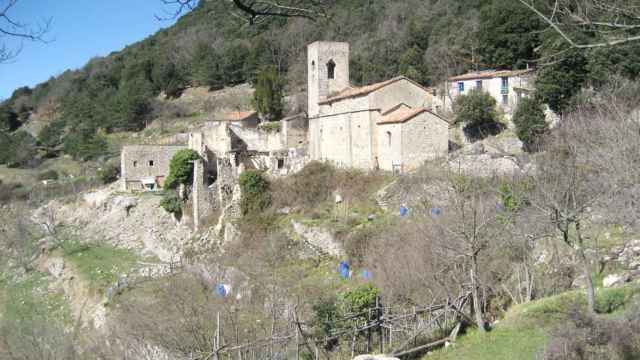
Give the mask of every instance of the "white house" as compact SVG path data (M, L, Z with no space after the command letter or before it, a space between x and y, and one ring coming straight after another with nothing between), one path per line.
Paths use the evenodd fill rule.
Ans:
M473 72L449 78L448 84L449 96L453 102L458 95L468 94L470 90L479 88L489 93L496 101L499 107L507 114L512 114L517 107L518 99L528 96L533 90L535 74L535 69L527 69L523 70L492 70Z

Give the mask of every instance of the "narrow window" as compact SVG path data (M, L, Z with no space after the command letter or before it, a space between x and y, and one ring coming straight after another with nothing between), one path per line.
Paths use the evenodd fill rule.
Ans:
M509 84L508 77L503 77L502 80L502 87L508 87Z
M154 166L154 162L155 161L151 160L148 162L150 167L153 167Z
M277 162L277 168L280 169L284 168L284 159L278 159Z
M460 93L464 92L464 82L459 82L458 85L458 90Z
M390 131L387 131L386 134L387 134L388 142L388 146L391 147L392 141L392 135Z
M476 88L480 90L483 88L483 84L482 80L477 80L476 83Z
M335 69L336 65L334 61L332 60L331 60L327 63L327 67L328 79L334 79L335 77Z
M133 161L133 167L137 167L137 161Z
M508 94L507 96L506 94L502 96L502 101L503 105L508 105Z

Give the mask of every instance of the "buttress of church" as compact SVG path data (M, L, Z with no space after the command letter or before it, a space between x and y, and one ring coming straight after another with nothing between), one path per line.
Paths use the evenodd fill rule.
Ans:
M380 169L398 172L412 171L428 160L446 156L448 149L449 122L432 111L432 93L414 81L402 76L362 87L351 86L349 80L349 44L341 42L315 42L307 46L308 78L309 156L312 160L329 161L338 166L366 169Z

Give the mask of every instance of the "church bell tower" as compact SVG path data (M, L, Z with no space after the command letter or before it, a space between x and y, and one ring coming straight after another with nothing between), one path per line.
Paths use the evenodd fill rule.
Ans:
M308 114L310 118L317 116L320 111L318 103L340 91L349 87L349 44L344 42L323 42L319 41L308 45L307 49L308 75Z

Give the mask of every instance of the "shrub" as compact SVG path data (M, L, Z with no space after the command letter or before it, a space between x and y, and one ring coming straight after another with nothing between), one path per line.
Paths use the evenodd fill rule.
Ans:
M523 98L520 101L517 109L513 117L513 121L516 127L516 133L518 137L523 143L526 151L535 151L544 135L548 130L548 126L546 122L543 106L537 99L531 98Z
M249 170L244 172L240 175L239 182L242 191L241 206L243 215L254 214L261 212L271 205L271 195L269 191L270 184L261 171Z
M640 358L640 319L636 309L632 309L627 315L619 319L611 319L599 317L592 317L577 310L571 310L568 321L553 331L551 339L544 352L544 359L548 360L573 359L615 359L620 360Z
M193 169L194 167L193 162L201 158L196 151L189 149L184 149L177 152L170 161L169 168L169 173L166 179L164 186L165 189L174 189L181 184L188 185L192 183L193 179Z
M379 294L379 290L371 284L366 284L354 289L349 291L342 296L343 307L349 312L355 312L355 313L364 311L375 306L376 300Z
M164 193L164 194L161 200L160 205L164 210L177 216L180 216L182 213L182 208L184 204L183 200L173 191L168 191Z
M106 164L101 168L97 172L98 177L103 184L109 184L114 182L118 180L120 173L120 165L116 163L111 162Z
M51 169L51 170L44 171L38 174L37 177L38 180L57 180L59 179L59 175L56 170Z
M455 122L459 124L465 124L464 130L468 137L472 139L480 139L490 135L494 135L500 132L502 127L498 120L498 115L496 109L496 100L488 93L478 89L473 89L466 95L460 95L455 102Z

